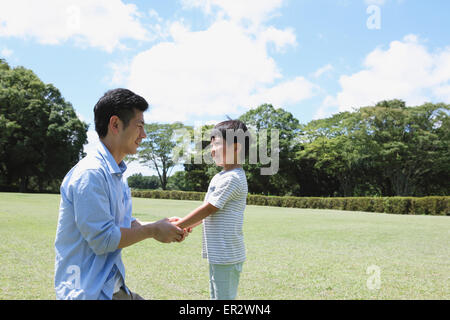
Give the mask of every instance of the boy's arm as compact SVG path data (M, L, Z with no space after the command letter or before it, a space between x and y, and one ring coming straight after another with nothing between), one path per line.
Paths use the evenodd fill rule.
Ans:
M206 201L204 204L194 210L186 216L175 223L175 225L182 229L190 227L193 227L201 223L202 220L208 216L218 211L220 209L216 207L207 202Z

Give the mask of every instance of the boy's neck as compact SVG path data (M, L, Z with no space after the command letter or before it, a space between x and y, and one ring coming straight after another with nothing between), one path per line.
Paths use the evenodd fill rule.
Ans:
M232 170L238 168L242 168L242 165L240 164L227 164L223 166L223 170L226 171Z

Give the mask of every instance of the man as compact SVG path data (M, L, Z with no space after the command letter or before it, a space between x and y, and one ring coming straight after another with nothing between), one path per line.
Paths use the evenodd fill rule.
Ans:
M116 89L106 92L94 107L95 127L100 139L96 151L88 155L69 171L61 185L61 200L55 244L55 287L57 299L142 299L140 296L130 291L125 284L125 270L121 257L121 249L148 238L153 238L158 241L166 243L183 240L187 233L173 224L176 219L165 219L152 223L144 223L132 218L131 194L126 180L123 175L127 167L122 159L128 154L135 154L140 143L146 136L144 129L144 112L149 107L145 99L126 89Z

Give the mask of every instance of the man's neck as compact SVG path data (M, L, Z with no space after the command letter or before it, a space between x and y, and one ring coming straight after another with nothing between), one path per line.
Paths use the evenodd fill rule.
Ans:
M118 165L122 162L125 157L125 154L124 154L117 148L115 143L110 139L107 138L109 137L106 137L99 140L105 145L105 146L109 151L115 160Z

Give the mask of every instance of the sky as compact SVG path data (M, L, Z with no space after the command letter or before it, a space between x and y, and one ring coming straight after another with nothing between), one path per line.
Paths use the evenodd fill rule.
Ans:
M409 107L427 102L450 102L450 1L444 0L166 0L127 1L123 0L0 0L0 56L12 66L23 66L34 71L43 82L54 84L74 107L80 119L89 124L87 152L93 149L98 140L93 125L93 106L107 90L120 87L127 88L144 97L151 106L145 114L145 122L181 122L191 125L220 122L228 117L235 118L264 103L289 111L302 123L330 116L336 113L374 104L382 100L403 99ZM140 172L145 175L154 174L152 170L132 162L126 175Z

